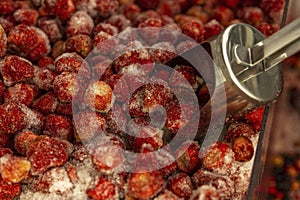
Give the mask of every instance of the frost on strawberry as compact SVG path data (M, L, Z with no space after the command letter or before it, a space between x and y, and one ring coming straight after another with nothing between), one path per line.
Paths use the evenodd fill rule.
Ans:
M26 154L28 159L31 163L32 168L31 169L31 174L33 175L37 175L41 174L49 169L49 168L54 167L60 166L64 164L65 164L68 159L68 157L72 150L72 144L64 140L56 139L57 138L52 138L48 136L40 135L42 136L37 137L30 145Z

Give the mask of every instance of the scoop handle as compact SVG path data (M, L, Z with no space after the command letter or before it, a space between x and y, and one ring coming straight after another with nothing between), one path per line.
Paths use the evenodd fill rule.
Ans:
M285 59L300 51L300 18L293 21L287 25L277 32L263 40L257 43L253 46L249 48L244 48L246 47L239 46L234 49L234 52L237 62L251 67L255 66L259 63L264 62L263 69L261 70L266 71L270 69L274 66L281 62Z

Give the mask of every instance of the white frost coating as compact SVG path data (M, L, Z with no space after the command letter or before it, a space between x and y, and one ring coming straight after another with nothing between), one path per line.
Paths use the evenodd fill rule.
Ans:
M27 122L27 128L37 128L41 125L41 121L36 113L32 110L26 106L22 104L20 104L20 107L22 111L26 114L26 119L25 119Z
M89 30L92 30L94 27L94 22L92 18L88 15L86 11L78 11L72 15L70 19L69 24L71 26L77 26L81 27L84 26L88 27Z
M61 179L58 183L54 183L50 188L52 192L49 193L35 192L28 190L25 189L21 195L20 196L20 200L57 200L55 199L64 200L81 200L88 199L88 197L86 193L86 190L92 187L90 186L95 184L95 177L97 177L96 173L97 173L94 169L90 160L91 159L85 159L84 163L80 163L76 166L77 176L77 182L71 187L71 183L68 177L65 177L62 181ZM62 188L68 192L63 193L55 192L56 188L61 190ZM66 173L64 169L62 169L64 175ZM64 185L61 184L66 184Z
M175 48L173 44L169 42L162 42L158 43L155 43L155 44L151 46L151 49L155 50L157 49L166 51L174 53L176 53L176 52Z
M54 179L53 180L53 184L50 186L49 191L50 192L58 192L56 191L62 192L66 192L72 188L73 184L71 183L67 173L65 169L63 168L53 168L56 170L51 170L51 174Z
M140 64L132 64L130 65L129 65L125 67L122 68L120 72L121 75L125 74L136 75L144 75L145 73L146 72L140 69L141 68Z

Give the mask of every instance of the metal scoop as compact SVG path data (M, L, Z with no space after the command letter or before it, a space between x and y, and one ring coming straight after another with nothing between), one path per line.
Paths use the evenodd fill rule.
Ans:
M300 49L300 19L297 19L266 39L260 32L253 27L246 24L236 24L229 27L216 38L209 41L212 55L215 63L220 67L227 82L229 82L234 85L241 95L254 104L265 104L273 101L278 97L282 90L282 76L280 68L278 64L287 58L298 52Z

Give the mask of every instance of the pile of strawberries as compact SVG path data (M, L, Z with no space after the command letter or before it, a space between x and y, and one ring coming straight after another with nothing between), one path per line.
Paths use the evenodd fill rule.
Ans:
M168 200L175 199L244 199L248 189L258 134L260 130L264 111L264 106L229 117L225 123L222 137L201 152L201 142L204 137L200 121L198 134L195 140L187 140L176 150L165 148L178 131L194 123L195 110L205 104L210 98L209 90L210 86L192 66L181 64L170 70L158 70L153 63L164 65L175 56L215 35L233 23L244 22L255 26L267 36L278 30L285 1L281 0L141 0L0 0L0 199L6 200L13 199L125 199L129 200L144 199ZM179 41L176 34L167 36L164 32L148 31L142 28L155 28L183 34L193 39L194 43L190 41ZM132 162L123 154L125 150L139 154ZM145 76L159 78L160 82L150 83L143 82ZM188 98L191 90L197 98L197 105ZM126 45L129 41L133 50L126 52ZM146 31L131 32L131 27ZM131 168L131 172L121 167L125 164ZM119 34L122 41L111 39ZM180 91L181 97L176 96L173 90ZM86 58L94 65L85 65ZM147 154L158 150L159 154ZM186 80L182 82L178 75ZM148 170L149 164L154 170ZM165 166L158 169L154 166ZM105 134L103 139L99 133ZM136 39L144 40L145 44ZM90 56L96 50L97 54Z

